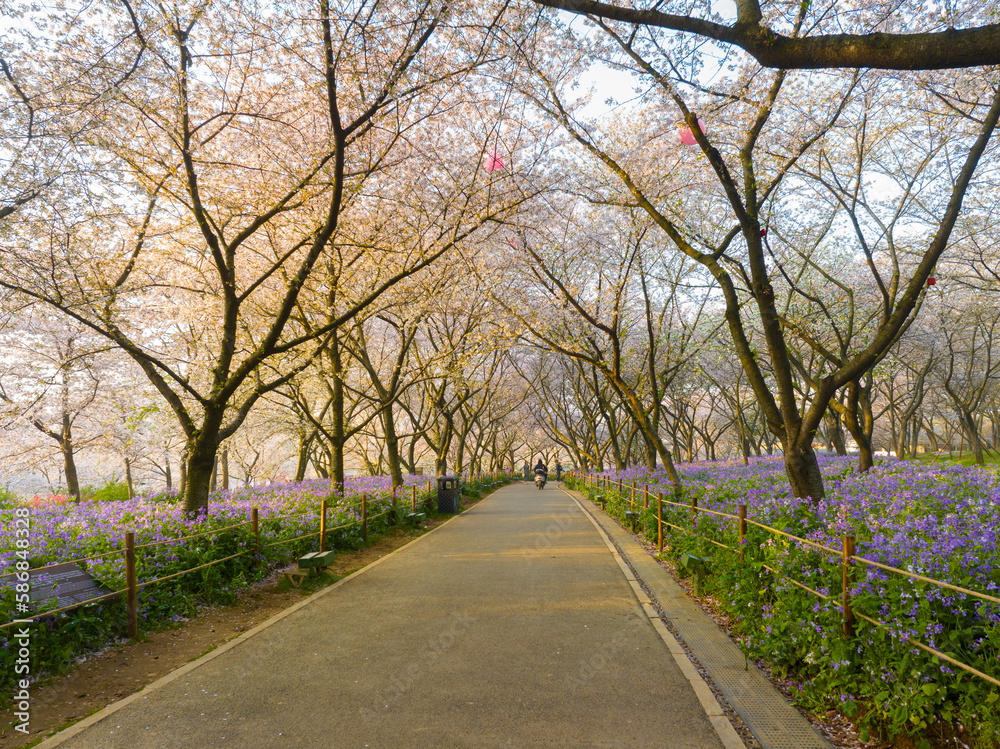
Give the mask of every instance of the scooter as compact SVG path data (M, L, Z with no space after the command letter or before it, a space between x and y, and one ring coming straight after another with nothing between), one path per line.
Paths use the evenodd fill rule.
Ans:
M547 479L546 474L541 472L537 472L535 476L536 485L539 490L543 489L546 483Z

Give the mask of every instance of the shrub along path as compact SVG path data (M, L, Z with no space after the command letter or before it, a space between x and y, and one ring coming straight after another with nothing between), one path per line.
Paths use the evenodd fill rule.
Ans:
M592 746L670 746L678 749L722 747L715 725L731 747L735 734L727 722L706 715L704 682L692 683L648 618L616 560L588 517L555 485L539 493L531 484L504 487L468 512L134 695L41 744L45 747L309 746L370 747L587 745Z

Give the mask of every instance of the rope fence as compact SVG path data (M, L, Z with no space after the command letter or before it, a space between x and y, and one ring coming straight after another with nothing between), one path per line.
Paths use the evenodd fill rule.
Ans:
M241 523L232 525L217 529L214 529L176 538L166 539L160 541L143 544L135 547L136 550L139 550L193 539L209 535L217 535L230 530L252 524L252 520Z
M664 548L663 527L680 530L690 535L738 554L741 564L745 559L747 527L753 526L773 535L780 536L819 550L827 556L840 560L842 587L841 601L824 594L790 576L785 572L766 564L760 566L799 588L825 601L832 603L840 609L845 637L856 637L855 620L860 619L876 627L892 632L891 626L853 610L851 588L854 577L854 564L858 563L992 603L1000 604L1000 598L870 560L855 554L855 537L849 533L842 536L842 549L836 549L747 518L747 504L739 504L739 516L699 507L695 496L688 504L663 499L662 492L658 491L656 496L658 549L661 554ZM737 521L738 544L736 550L697 531L697 513L703 513ZM594 490L595 500L601 491L615 490L623 503L628 503L635 510L637 486L635 481L625 484L621 478L616 481L587 474L582 477L584 484ZM906 643L999 687L1000 680L908 636ZM675 525L664 518L663 506L682 508L691 513L690 527ZM650 506L650 493L647 485L641 490L644 510Z
M193 572L213 566L247 554L250 550L247 550L194 567L151 580L142 582L135 585L136 590L141 589L146 586L172 579Z
M261 545L259 508L251 507L250 520L183 536L135 545L133 532L125 532L125 548L112 549L70 560L63 560L28 570L32 578L38 572L68 564L77 564L124 554L126 565L126 584L124 588L61 607L18 618L0 625L0 631L16 626L122 596L126 597L129 637L138 638L138 613L137 594L140 589L190 574L253 553L257 565L262 551L315 537L320 537L320 551L326 551L326 540L329 533L360 526L363 543L367 544L369 524L405 509L403 503L408 493L411 507L415 510L418 503L429 505L433 497L432 482L428 480L418 499L418 486L412 483L408 492L402 486L392 490L391 507L375 515L368 515L369 496L363 493L359 500L327 508L328 500L322 500L318 515L303 514L298 510L265 518L270 524L293 518L301 522L319 522L319 530ZM251 548L202 564L157 578L140 582L136 580L136 552L176 543L219 534L250 526ZM356 520L327 528L326 521L328 508L340 513L360 510L360 517ZM486 473L479 472L470 478L481 484L488 481L491 486L510 475L504 472L497 471Z

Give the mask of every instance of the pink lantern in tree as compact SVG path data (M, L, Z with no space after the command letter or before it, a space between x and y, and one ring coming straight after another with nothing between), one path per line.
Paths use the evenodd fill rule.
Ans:
M484 168L488 172L492 172L502 170L505 166L505 160L495 151L488 156Z
M695 145L697 141L694 134L691 129L684 125L683 125L677 129L677 137L682 145ZM699 130L703 133L707 132L705 124L700 118L697 122Z

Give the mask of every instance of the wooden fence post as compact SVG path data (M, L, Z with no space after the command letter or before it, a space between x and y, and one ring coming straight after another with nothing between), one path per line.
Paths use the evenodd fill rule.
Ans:
M746 521L747 508L745 504L740 504L738 512L739 517L738 526L738 535L739 541L738 546L740 563L744 562L745 555L744 542L747 528Z
M691 511L691 516L692 530L695 530L696 520L697 502L697 498L692 495L690 503Z
M126 532L125 536L126 546L126 601L128 636L132 639L138 639L137 596L137 589L135 565L135 540L133 532Z
M851 559L855 554L855 537L851 535L844 535L842 539L843 556L842 571L842 591L843 629L846 637L850 638L855 635L855 618L851 604L850 589L852 574L853 563Z
M367 495L363 494L362 497L362 533L363 541L366 545L368 538L367 519Z
M416 513L416 486L411 484L411 512Z
M327 500L322 500L321 504L320 527L320 545L319 552L325 552L325 539L326 531L327 509Z
M661 554L663 550L663 499L662 490L659 490L657 497L657 515L658 537L658 550Z
M648 484L644 485L643 496L644 497L643 502L643 508L644 510L648 508L649 499Z

